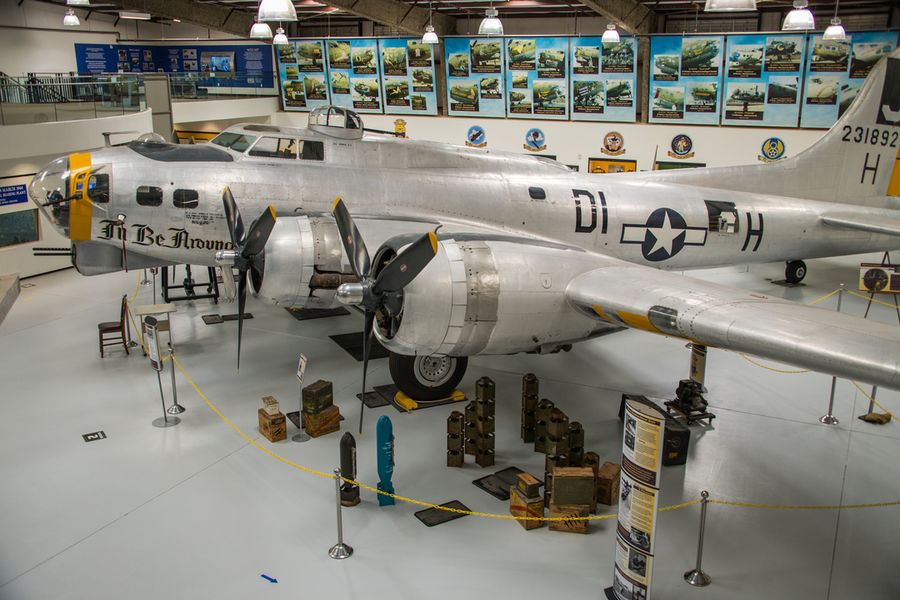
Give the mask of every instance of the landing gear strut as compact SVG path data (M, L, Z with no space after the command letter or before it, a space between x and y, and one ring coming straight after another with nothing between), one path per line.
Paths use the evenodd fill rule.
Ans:
M389 369L394 382L401 391L411 398L417 400L435 400L449 397L456 388L464 375L467 367L467 357L437 356L408 356L391 353L389 360Z
M786 262L785 273L785 282L792 284L798 284L806 277L807 269L805 262L801 260L792 260Z

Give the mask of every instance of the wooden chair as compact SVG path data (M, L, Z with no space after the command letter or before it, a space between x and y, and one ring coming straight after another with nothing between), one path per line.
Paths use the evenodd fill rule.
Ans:
M98 324L99 336L99 348L102 359L104 356L104 347L112 345L116 345L121 343L126 353L129 354L128 343L126 332L127 312L128 308L127 295L123 295L120 308L120 320L113 322L104 322Z

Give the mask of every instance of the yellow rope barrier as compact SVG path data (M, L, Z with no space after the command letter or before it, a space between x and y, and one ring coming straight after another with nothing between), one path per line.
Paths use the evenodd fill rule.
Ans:
M770 367L766 365L756 361L747 355L743 353L736 353L747 361L754 365L777 373L786 374L800 374L807 373L812 372L808 369L794 370L787 370Z
M841 292L841 288L839 288L825 295L806 304L809 306L812 306L830 298L837 294Z
M374 493L383 495L399 501L428 508L432 508L449 512L486 518L525 521L597 521L617 518L617 514L599 515L592 515L584 517L528 517L466 510L443 506L383 491L377 488L342 476L342 481ZM222 413L220 409L208 398L190 377L176 356L169 355L188 383L209 408L227 425L249 444L278 461L303 472L333 480L334 474L320 471L301 465L276 453L262 445L243 431ZM774 505L754 503L741 503L723 500L708 500L711 503L739 507L781 509L794 509L825 510L900 506L900 501L864 504L818 506L812 505ZM661 512L680 509L700 504L702 500L694 500L659 508Z
M879 304L895 310L899 307L897 305L874 299L874 297L869 297L852 290L846 290L848 294L855 296L864 300L875 304Z

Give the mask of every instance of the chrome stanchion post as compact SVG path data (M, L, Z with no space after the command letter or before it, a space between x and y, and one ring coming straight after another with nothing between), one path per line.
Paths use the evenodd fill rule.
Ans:
M684 578L687 583L693 586L700 587L708 586L712 580L710 576L702 570L701 566L704 540L705 526L709 493L704 489L701 493L701 510L696 565L694 569L689 571L684 574Z
M147 274L147 270L145 267L143 270L143 275L141 280L140 283L141 286L147 286L151 284L151 282L148 278Z
M184 413L186 409L178 403L177 389L176 385L174 356L172 347L169 345L169 359L171 370L171 380L173 395L173 405L166 410L167 414L175 415Z
M334 473L336 496L337 529L338 541L329 551L329 556L334 559L345 559L351 556L353 552L353 548L343 542L342 520L341 497L341 487L342 481L340 468L335 468Z
M836 387L836 382L837 378L834 375L832 378L829 403L827 414L819 418L820 423L828 425L834 425L839 424L839 421L833 414L834 399ZM842 299L844 291L844 284L842 283L838 291L837 312L841 312Z

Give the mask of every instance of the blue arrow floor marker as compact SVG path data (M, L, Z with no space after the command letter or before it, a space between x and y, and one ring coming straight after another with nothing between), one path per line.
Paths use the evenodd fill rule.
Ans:
M277 585L278 581L277 578L274 578L269 576L265 574L261 574L260 577L271 583L276 583Z

